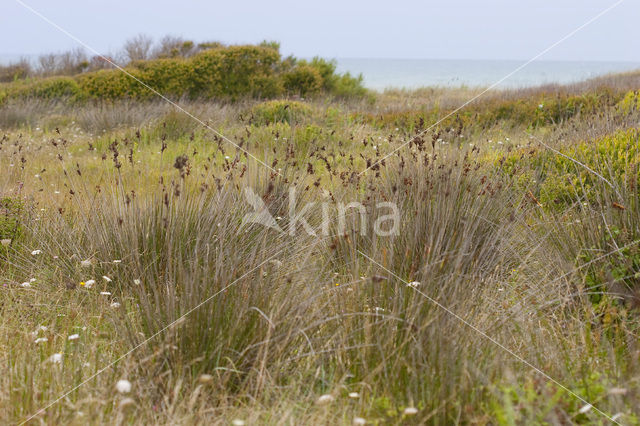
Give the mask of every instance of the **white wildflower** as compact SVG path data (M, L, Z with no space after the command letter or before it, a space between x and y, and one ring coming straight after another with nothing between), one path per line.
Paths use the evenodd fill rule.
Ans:
M366 424L366 420L364 418L360 417L355 417L353 420L353 425L364 425Z
M583 414L586 413L592 409L594 407L590 404L586 404L579 409L579 413Z
M47 340L49 339L45 337L41 337L36 339L35 339L34 343L38 344L41 343L49 341Z
M139 285L141 284L141 280L139 279L134 279L133 281L135 285Z
M359 393L357 392L350 392L348 395L349 398L355 399L359 398Z
M103 291L104 292L100 292L100 295L108 296L111 295L111 292Z
M32 285L28 282L23 282L22 284L21 282L21 287L26 288L30 288L31 286Z
M110 307L116 309L120 307L122 305L118 302L114 302L112 303L111 303Z
M42 252L42 250L38 250L40 249L36 250L33 250L31 253L32 256L40 255Z
M244 426L246 424L244 420L240 419L235 419L232 421L232 425L235 426Z
M406 415L414 415L418 413L418 409L414 407L408 407L404 409L403 414Z
M102 276L103 280L107 282L112 282L112 279L107 276Z
M68 336L68 340L72 341L75 340L79 339L79 334L73 334Z
M62 362L63 355L60 353L55 353L49 357L49 361L53 363L58 364Z
M332 395L328 394L323 394L325 395L321 395L316 401L316 404L321 405L326 405L334 401L335 399Z
M120 393L129 393L132 388L132 383L125 379L120 379L116 384L116 390Z
M407 284L407 286L414 288L416 288L420 286L421 284L420 282L416 281L412 281Z

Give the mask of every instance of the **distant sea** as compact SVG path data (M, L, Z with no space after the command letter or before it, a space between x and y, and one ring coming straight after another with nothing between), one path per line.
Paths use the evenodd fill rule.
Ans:
M494 84L526 62L527 61L497 60L444 60L410 59L365 59L343 58L337 60L337 71L355 74L362 73L366 87L377 90L388 88L415 88L429 86L457 87L461 86L476 87L485 87ZM536 61L529 64L499 85L502 88L514 88L536 86L549 83L557 83L562 84L576 82L611 73L640 69L640 62L595 62L559 61Z
M376 90L383 90L387 88L414 88L430 86L457 87L461 86L476 87L491 86L527 61L503 60L449 60L427 59L381 59L341 58L337 60L337 71L363 75L365 87ZM497 86L503 88L512 88L536 86L549 83L557 83L562 84L576 82L611 73L640 69L640 62L552 61L534 61ZM19 60L21 55L0 53L0 64L5 64ZM37 60L37 55L25 55L28 60L33 61Z

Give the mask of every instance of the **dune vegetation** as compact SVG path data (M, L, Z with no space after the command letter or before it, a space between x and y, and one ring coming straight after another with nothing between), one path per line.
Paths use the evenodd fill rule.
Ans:
M15 65L0 71L7 78L0 86L0 415L1 423L58 424L574 424L639 424L640 232L640 102L638 73L612 75L572 85L488 92L457 112L457 107L483 90L474 88L367 91L358 77L337 74L331 61L282 58L275 43L252 46L169 43L153 57L140 41L129 46L125 70L199 119L195 120L119 70L90 68L92 62L40 72ZM278 226L244 220L256 210L246 198L250 187ZM397 205L399 220L396 232L382 232L378 226L389 212L379 205ZM365 207L349 210L344 224L335 214L352 201ZM292 215L292 208L304 212L311 234Z

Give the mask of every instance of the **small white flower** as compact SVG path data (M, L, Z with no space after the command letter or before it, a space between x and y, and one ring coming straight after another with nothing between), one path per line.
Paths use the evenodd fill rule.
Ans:
M95 283L96 283L95 280L91 279L85 282L84 287L88 289L92 288Z
M108 296L112 294L110 292L102 291L104 292L100 292L100 295Z
M68 336L68 340L72 341L75 340L79 339L79 334L73 334Z
M120 393L128 393L131 391L132 387L131 382L125 379L120 379L116 384L116 390Z
M118 302L114 302L112 303L111 303L110 307L116 309L120 307L122 305Z
M31 286L32 285L28 282L23 282L22 284L21 282L21 287L26 288L30 288Z
M42 252L42 250L38 250L40 249L36 250L33 250L31 253L32 256L40 255Z
M114 265L115 264L119 264L122 263L122 260L113 260Z
M112 279L107 276L102 276L103 280L107 282L112 282Z
M135 285L139 285L141 284L141 280L139 279L134 279L133 281Z
M326 405L334 401L335 399L332 395L328 394L323 394L325 395L321 395L316 401L316 404L319 405Z
M355 399L359 398L359 393L357 392L351 392L348 394L349 398Z
M235 419L232 421L232 425L235 426L244 426L246 424L244 420L240 419Z
M579 413L583 414L586 413L592 409L594 407L590 404L586 404L579 409Z
M38 344L41 343L49 341L47 340L49 339L45 337L41 337L34 340L36 341L34 343Z
M624 395L629 391L625 388L613 388L608 391L608 393L611 395Z
M418 409L414 407L408 407L404 409L403 414L406 415L414 415L418 413Z
M421 284L420 282L416 281L412 281L407 284L407 286L414 288L418 288Z
M364 425L366 424L366 420L363 418L359 417L355 417L353 420L353 425Z
M62 362L63 355L60 353L55 353L49 357L49 361L53 363L58 364Z
M32 283L33 283L37 280L34 278L30 278L29 282Z

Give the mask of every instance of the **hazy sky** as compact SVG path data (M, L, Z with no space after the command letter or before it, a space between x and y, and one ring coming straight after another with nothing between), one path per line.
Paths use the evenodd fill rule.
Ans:
M222 1L168 0L22 0L99 51L105 53L115 52L127 38L143 32L155 38L170 34L200 41L215 40L227 43L257 42L264 39L281 41L282 53L305 57L317 55L327 57L487 59L529 59L612 4L616 0L448 0L444 1L378 0L358 1L342 0L306 1L302 0ZM628 0L544 56L548 60L579 60L640 61L640 38L638 34L640 0ZM33 54L65 50L78 45L13 0L0 0L0 54Z

